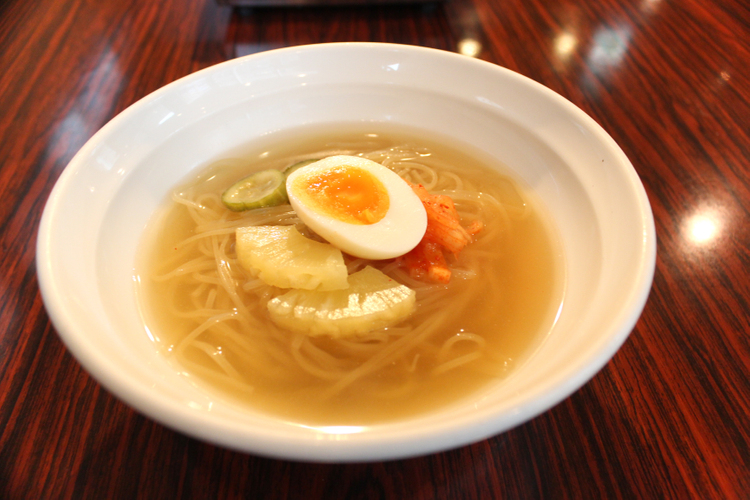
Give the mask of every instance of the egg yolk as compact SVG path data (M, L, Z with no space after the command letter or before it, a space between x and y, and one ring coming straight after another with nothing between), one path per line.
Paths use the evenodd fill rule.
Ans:
M299 178L295 184L301 188L298 192L302 195L308 205L316 211L345 222L363 225L376 223L384 217L389 207L389 199L387 191L380 180L366 170L351 166L344 165Z

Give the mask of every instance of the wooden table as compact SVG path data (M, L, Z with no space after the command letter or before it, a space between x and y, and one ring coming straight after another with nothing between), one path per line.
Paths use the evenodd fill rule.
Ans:
M232 9L209 0L98 0L6 0L0 4L0 279L0 498L421 498L750 498L750 250L750 4L745 0L458 0L435 4ZM511 431L470 446L421 458L381 463L326 465L277 461L224 450L178 434L138 414L101 388L67 352L50 324L39 295L34 262L37 227L45 200L67 162L98 128L137 99L186 74L233 57L284 46L331 41L378 41L414 44L461 52L510 68L557 91L591 115L614 137L634 164L652 203L658 236L658 258L653 289L641 319L624 347L592 381L552 410Z

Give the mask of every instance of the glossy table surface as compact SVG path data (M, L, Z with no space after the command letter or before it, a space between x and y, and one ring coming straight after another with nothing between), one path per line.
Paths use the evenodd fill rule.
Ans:
M233 8L208 0L152 1L6 0L0 4L0 346L0 498L551 498L748 498L750 490L750 222L750 4L742 0L454 0L439 3ZM225 450L178 434L132 411L95 382L68 353L52 328L40 298L34 265L36 232L45 200L68 161L96 130L136 100L179 77L227 59L282 46L335 41L378 41L420 45L459 52L507 67L550 87L586 111L609 132L632 161L652 203L658 237L656 273L649 301L630 338L607 366L579 391L546 413L502 435L458 449L424 457L380 463L316 464L278 461Z

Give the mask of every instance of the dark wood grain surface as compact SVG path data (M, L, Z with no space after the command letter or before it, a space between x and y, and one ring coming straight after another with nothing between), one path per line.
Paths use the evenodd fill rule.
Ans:
M419 498L750 498L750 221L750 4L745 0L456 0L433 4L230 9L211 0L1 0L0 5L0 427L0 498ZM654 286L642 317L626 344L596 377L560 405L516 429L473 445L426 457L381 463L326 465L271 460L221 449L175 433L134 412L99 386L66 351L49 322L39 294L34 265L36 232L45 199L68 161L96 130L137 99L188 73L234 57L278 47L330 41L377 41L413 44L468 53L519 72L555 90L586 111L612 135L632 161L652 202L658 237L658 256Z

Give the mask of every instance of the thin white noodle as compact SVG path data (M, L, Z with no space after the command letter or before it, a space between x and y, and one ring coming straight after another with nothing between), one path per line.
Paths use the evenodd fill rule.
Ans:
M480 349L484 348L486 344L486 340L479 335L464 332L460 332L446 340L437 355L438 360L443 361L446 359L449 354L451 349L459 342L472 342L476 344L476 348Z
M233 378L241 378L241 376L231 364L230 365L223 355L214 345L204 342L195 340L192 345L192 346L203 352L213 361L229 376Z
M179 362L189 373L197 375L207 380L216 380L221 387L232 387L238 392L248 394L252 393L255 388L245 380L208 367L202 364L183 357Z
M455 369L459 367L473 362L481 358L482 354L479 352L472 352L442 364L433 369L431 373L434 377L442 374L448 371Z
M236 315L235 311L225 313L216 315L208 319L190 332L180 343L175 350L175 355L181 355L184 351L191 343L195 339L204 332L209 329L212 325L216 323L233 319Z

